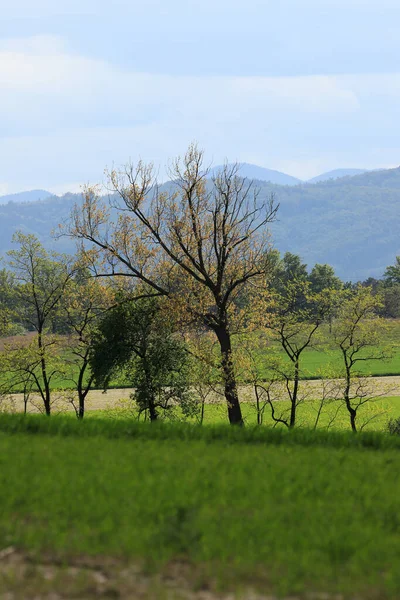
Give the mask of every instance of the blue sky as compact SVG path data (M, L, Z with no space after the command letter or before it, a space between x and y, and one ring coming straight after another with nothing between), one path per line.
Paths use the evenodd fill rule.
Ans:
M338 167L372 168L398 166L400 159L400 2L396 0L247 0L242 2L222 0L128 0L12 0L3 0L0 36L0 194L40 187L59 193L78 190L81 183L102 181L104 168L140 157L154 161L162 173L167 159L183 152L191 140L197 140L216 164L225 159L251 162L304 178Z

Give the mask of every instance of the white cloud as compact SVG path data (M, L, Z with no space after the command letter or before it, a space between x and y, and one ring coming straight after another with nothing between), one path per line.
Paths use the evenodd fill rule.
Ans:
M370 118L368 104L379 89L384 96L383 102L397 106L400 75L277 77L214 77L174 76L140 73L119 69L110 63L77 55L70 51L61 37L39 36L0 44L0 112L4 117L0 125L0 161L3 171L0 177L13 188L27 185L65 191L66 183L101 179L104 166L140 156L164 164L168 157L183 151L190 140L197 139L219 163L228 153L230 158L257 163L270 168L284 168L298 176L310 177L320 170L348 165L350 153L355 151L347 138L357 123L361 126ZM368 152L364 147L357 164L367 167ZM379 154L379 162L386 160L389 152ZM384 119L391 119L389 110ZM382 97L379 107L382 112Z
M357 110L358 102L354 92L334 77L284 77L280 78L262 77L192 77L146 74L123 71L104 61L90 59L67 52L61 39L49 37L41 37L26 40L13 40L0 47L0 86L3 92L0 98L0 108L9 118L9 123L18 123L20 128L39 129L44 125L48 128L87 122L87 118L94 125L125 122L129 123L167 119L179 112L180 118L207 120L213 111L226 120L237 118L239 111L296 110L329 114Z

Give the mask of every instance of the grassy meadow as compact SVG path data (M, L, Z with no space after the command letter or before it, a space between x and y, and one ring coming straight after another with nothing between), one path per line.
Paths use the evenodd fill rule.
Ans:
M330 346L328 325L321 327L316 348L311 347L306 349L302 355L301 362L301 378L306 379L320 378L330 372L340 372L342 365L342 359L340 351ZM391 357L384 360L359 362L358 367L361 374L366 375L379 376L400 375L400 320L387 320L387 330L380 344L380 350L390 344L393 348L393 353ZM259 346L256 351L256 355L259 362L261 372L266 378L268 373L268 361L270 356L276 353L284 359L289 360L277 342L269 340L266 334L262 342L258 342Z
M168 572L182 564L191 589L208 589L212 599L217 592L235 590L237 598L249 598L249 589L281 598L332 597L385 600L400 598L400 439L377 433L350 434L254 428L238 429L227 426L153 425L126 420L89 419L81 423L67 417L46 418L40 416L0 415L0 549L10 548L28 559L32 569L44 562L62 565L112 561L114 572L132 565L151 580ZM11 559L9 570L0 569L0 587L19 590ZM57 594L57 582L38 578L37 571L32 585L44 595L48 585ZM96 597L92 588L87 591L85 580L79 584L81 597ZM143 598L165 597L150 591ZM169 598L182 597L177 589ZM119 595L117 583L112 598Z
M205 405L203 426L198 426L194 417L183 423L177 407L172 418L152 424L140 421L127 391L120 390L120 401L109 406L96 411L96 390L88 399L85 419L79 423L72 414L44 416L0 413L0 588L16 600L28 597L86 598L111 597L176 600L253 599L262 600L395 600L400 598L400 437L384 434L389 418L400 418L400 397L387 395L367 404L359 411L358 428L366 427L357 435L350 433L349 418L344 406L335 401L324 406L315 429L319 406L318 382L302 382L302 386L317 384L298 407L296 430L288 432L283 426L274 426L268 405L263 412L263 427L255 427L257 416L250 386L244 386L242 378L240 389L245 428L228 427L225 401ZM339 363L338 353L309 350L304 353L303 379L316 378ZM400 351L389 361L363 364L366 375L400 375ZM400 323L393 321L388 337L400 347ZM267 342L258 357L262 365L278 347ZM123 373L111 383L118 389L131 384ZM69 388L70 380L54 380L54 388ZM284 399L275 404L279 414L290 407Z
M343 403L335 402L324 407L317 421L320 404L319 400L308 400L298 406L296 428L344 431L349 430L350 426L348 414ZM389 420L400 418L400 396L389 396L374 400L359 409L358 425L367 431L385 431ZM134 420L141 419L137 409L127 397L109 408L100 410L94 410L89 402L85 418L90 419L101 417L108 419L119 420L130 419ZM203 425L222 425L227 423L227 411L225 402L205 404ZM257 425L257 414L255 401L241 402L242 413L246 426L252 427ZM177 408L173 413L160 414L160 418L169 421L177 421L184 420L189 424L197 424L198 418L184 418ZM268 427L276 426L278 428L285 427L279 424L274 424L269 406L266 406L262 418L262 425ZM288 401L281 401L275 403L276 415L289 411L290 406Z
M339 351L330 349L328 342L328 330L326 326L321 331L322 342L317 349L312 348L306 349L302 355L301 364L301 379L318 379L327 374L340 372L341 364L341 357ZM367 361L359 363L360 373L364 375L379 376L400 376L400 320L390 320L388 324L388 330L385 337L382 341L382 348L389 343L393 344L394 350L393 356L389 359L377 361ZM283 360L288 361L287 357L278 344L265 335L260 347L255 350L255 354L260 372L261 379L268 379L268 365L272 355L278 354ZM109 388L122 388L131 387L131 382L127 373L122 370L119 374L113 377L110 382ZM56 375L51 382L54 389L68 389L75 387L70 378ZM31 333L26 336L15 336L15 343L22 345L32 338ZM234 338L234 344L239 348L242 342L240 336ZM7 339L3 337L0 341L0 351L4 350L4 345ZM8 378L7 373L0 373L0 383ZM65 350L65 361L69 360L68 350ZM239 380L244 381L239 371ZM72 372L72 376L76 379L77 374ZM87 373L84 380L87 380ZM23 391L18 389L14 391Z

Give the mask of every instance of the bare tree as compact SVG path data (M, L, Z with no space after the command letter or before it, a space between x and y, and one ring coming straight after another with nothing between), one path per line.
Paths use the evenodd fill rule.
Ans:
M110 219L110 212L94 190L88 189L82 206L75 206L67 233L92 246L86 253L96 267L96 276L129 276L151 287L155 293L170 298L175 313L202 324L214 331L219 343L225 395L230 423L243 424L232 354L232 315L238 295L249 283L263 282L268 265L266 258L269 248L269 238L266 225L275 219L277 208L273 196L262 202L252 184L238 176L238 165L227 165L209 181L209 171L204 166L203 152L192 144L182 160L176 159L171 169L172 185L164 189L158 187L151 167L140 162L136 167L129 165L122 171L110 171L109 184L114 195L111 199L111 206L118 216L117 220Z
M287 422L280 417L281 422L285 422L289 428L295 427L297 410L300 403L305 401L306 395L299 393L301 377L305 375L302 371L302 359L306 350L319 345L318 334L321 327L331 313L335 296L334 292L327 290L320 293L311 293L307 281L295 280L287 282L281 292L275 294L275 306L269 322L269 327L274 337L280 344L289 361L278 361L274 369L283 382L290 402L290 414ZM271 409L273 404L269 402Z
M357 416L359 409L368 403L379 398L385 394L377 394L375 390L371 389L369 378L365 377L360 369L361 365L369 364L373 361L382 361L392 357L394 344L390 343L385 346L383 341L387 334L387 324L376 315L382 304L380 297L373 294L370 287L359 287L355 290L347 290L342 293L342 300L332 330L335 347L340 350L342 361L342 376L341 397L350 417L350 423L353 433L357 431Z

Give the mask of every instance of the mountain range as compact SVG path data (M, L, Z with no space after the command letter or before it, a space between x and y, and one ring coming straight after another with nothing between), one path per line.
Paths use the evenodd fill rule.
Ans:
M264 181L278 185L286 185L293 186L306 183L317 183L330 180L361 174L366 172L366 169L338 169L321 174L309 180L302 180L282 172L247 163L239 163L240 167L239 174L243 177L253 180ZM219 165L212 169L211 174L214 174L220 170L223 166Z
M245 178L252 180L264 181L279 185L289 185L291 186L303 183L303 181L297 178L278 171L265 168L255 165L247 163L240 163L239 175ZM217 165L211 171L211 175L214 175L223 168L222 165Z
M17 193L0 196L0 204L5 204L9 202L33 202L44 199L54 196L51 192L44 190L31 190Z
M345 177L351 177L365 173L368 169L337 169L319 175L309 180L308 179L308 183L317 183L325 181L332 179L339 179Z
M271 225L272 243L282 252L289 251L300 255L310 268L316 263L330 263L342 279L355 281L381 276L387 266L394 263L396 255L400 255L400 167L395 169L363 172L338 178L328 177L323 181L294 184L277 184L259 179L254 183L259 189L259 199L266 198L273 193L280 205L277 222ZM70 239L65 238L55 241L50 232L68 218L73 205L81 200L80 194L67 194L61 197L52 196L36 201L10 201L0 206L0 256L12 247L11 240L13 233L19 229L27 233L34 233L46 246L55 248L61 252L73 252L74 246Z
M288 185L292 186L307 183L318 183L332 179L336 179L365 173L368 170L362 169L339 169L323 173L307 181L300 179L279 171L270 169L247 163L240 163L240 175L245 178L252 180L264 181L278 185ZM28 202L42 200L54 196L51 192L40 189L38 190L33 190L0 196L0 204L5 204L9 202ZM211 171L211 175L217 173L223 166L216 166Z

